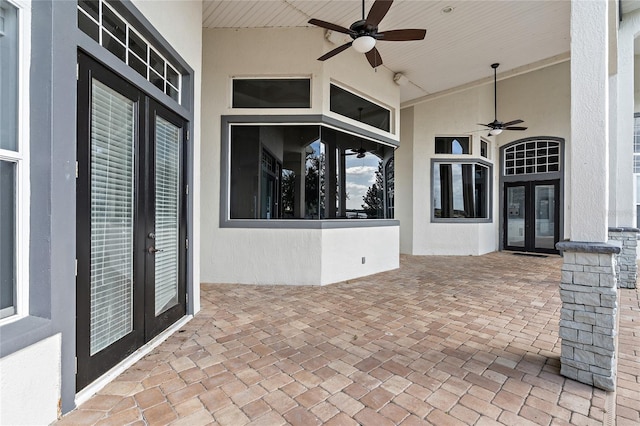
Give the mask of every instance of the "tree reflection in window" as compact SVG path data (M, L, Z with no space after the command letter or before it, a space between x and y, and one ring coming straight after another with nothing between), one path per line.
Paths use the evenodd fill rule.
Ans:
M393 147L323 126L313 125L231 125L230 150L231 155L229 207L231 219L372 219L393 217ZM267 151L273 157L274 169L279 175L273 177L271 172L255 173L259 168L259 153ZM266 209L257 206L273 206ZM274 194L278 199L272 201ZM266 185L264 179L270 179Z
M490 170L489 166L478 163L455 163L433 162L433 218L442 218L466 219L475 218L489 218L489 209L490 187L489 182Z

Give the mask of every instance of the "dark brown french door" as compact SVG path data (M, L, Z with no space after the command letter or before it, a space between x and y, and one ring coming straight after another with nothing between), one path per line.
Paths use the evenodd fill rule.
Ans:
M505 183L504 190L504 249L509 250L529 252L557 253L555 245L559 240L559 217L560 213L559 192L559 180L551 180L549 181L536 181L514 182Z
M183 316L186 311L186 229L185 176L186 121L114 73L84 54L79 52L78 98L77 177L77 356L78 360L77 389L83 388Z

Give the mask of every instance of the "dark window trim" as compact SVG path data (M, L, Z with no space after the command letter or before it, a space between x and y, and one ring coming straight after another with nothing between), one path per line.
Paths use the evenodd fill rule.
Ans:
M457 157L443 157L431 158L430 170L430 203L429 207L431 223L464 223L468 224L489 223L493 223L493 194L494 190L493 185L493 164L485 159L476 157L461 158ZM489 169L488 182L487 186L488 190L488 197L487 202L488 214L488 218L439 218L435 217L434 208L434 192L435 182L433 178L433 172L435 163L439 163L452 164L456 163L461 164L479 164Z
M293 219L281 220L255 219L229 219L230 148L229 144L230 136L230 126L236 124L258 125L265 124L287 124L324 125L361 136L388 145L398 147L398 142L371 132L364 131L357 127L343 123L338 120L322 115L271 115L267 116L261 115L244 115L240 116L221 116L221 165L219 225L222 228L260 228L283 229L328 229L391 226L399 226L399 220L393 219L365 219L361 220L355 219L297 220Z

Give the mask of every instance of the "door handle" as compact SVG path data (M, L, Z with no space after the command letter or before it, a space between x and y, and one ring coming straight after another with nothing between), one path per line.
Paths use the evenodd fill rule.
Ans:
M153 254L160 252L164 252L164 249L158 249L153 246L150 246L148 249L148 253Z

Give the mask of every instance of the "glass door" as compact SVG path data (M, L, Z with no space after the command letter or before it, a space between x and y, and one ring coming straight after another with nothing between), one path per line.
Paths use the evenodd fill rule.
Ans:
M107 69L83 54L79 54L77 153L77 230L76 234L77 266L76 293L77 329L76 353L78 358L77 389L82 389L185 314L186 308L185 276L186 242L184 174L184 154L186 122Z
M558 253L554 246L559 240L559 180L551 181L537 181L506 183L504 194L504 249L509 250L535 252Z
M526 185L520 185L507 186L505 189L506 194L505 209L505 248L512 249L516 249L525 250L525 234L527 205L525 196L526 192Z
M146 292L145 315L146 336L151 337L156 335L185 314L185 282L184 278L186 242L186 228L181 220L187 214L183 210L184 185L182 175L184 156L182 147L185 139L185 121L153 101L150 104L150 115L153 119L150 126L150 153L152 168L149 179L151 185L148 214L146 238L146 280L148 287Z

